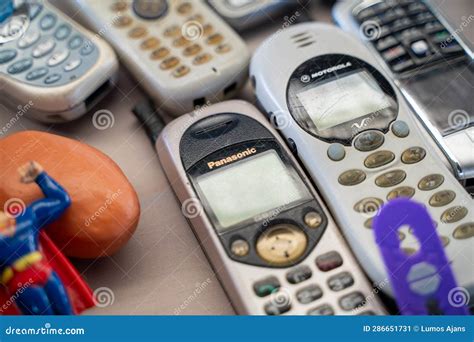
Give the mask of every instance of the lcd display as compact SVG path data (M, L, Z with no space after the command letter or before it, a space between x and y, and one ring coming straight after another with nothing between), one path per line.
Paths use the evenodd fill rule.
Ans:
M336 78L307 90L304 90L297 94L297 97L313 122L317 129L321 131L355 119L373 113L383 110L392 106L392 99L381 89L376 81L366 71L362 71Z
M269 150L200 176L196 180L198 193L205 198L220 225L217 229L221 232L239 223L274 209L283 210L298 201L311 199L311 195L297 173L292 168L288 168L274 150Z

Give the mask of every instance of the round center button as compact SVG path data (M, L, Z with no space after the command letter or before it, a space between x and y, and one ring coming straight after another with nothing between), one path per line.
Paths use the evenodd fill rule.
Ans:
M256 243L256 249L259 256L264 260L273 265L283 266L291 264L304 254L307 246L307 237L298 227L288 224L279 224L268 229L261 234Z
M355 139L354 146L357 150L365 152L367 151L371 151L376 149L382 145L384 141L384 136L381 132L375 131L367 131L369 132L364 132L358 135L359 136Z
M133 9L136 14L140 17L144 19L150 20L157 19L163 16L167 12L168 8L168 4L167 0L153 0L155 1L147 0L135 0L133 3Z

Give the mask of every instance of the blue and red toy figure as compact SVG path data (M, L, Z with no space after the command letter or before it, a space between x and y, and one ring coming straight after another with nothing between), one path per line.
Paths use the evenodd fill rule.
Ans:
M21 313L29 315L46 315L57 314L62 315L75 314L65 285L60 277L45 257L40 245L40 238L41 230L47 225L61 216L71 204L69 194L47 174L38 163L32 161L19 168L21 182L26 184L34 182L39 186L45 197L36 201L25 207L21 214L13 216L0 210L0 281L5 286L7 295L13 299ZM67 263L66 267L72 267L62 255L57 255Z

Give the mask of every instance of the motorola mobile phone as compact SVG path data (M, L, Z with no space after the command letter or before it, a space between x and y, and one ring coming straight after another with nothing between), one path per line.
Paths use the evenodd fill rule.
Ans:
M373 1L341 1L334 6L333 15L338 25L363 41L388 75L392 78L424 127L444 153L457 177L468 187L474 185L474 99L472 95L474 86L474 67L472 47L473 42L468 39L468 32L473 30L468 27L471 17L453 22L453 16L445 15L453 8L460 7L462 15L472 13L472 1L466 0L452 2L409 0Z
M20 104L32 103L24 114L37 120L52 123L70 121L83 115L109 91L118 69L118 62L112 49L102 40L72 21L46 1L25 1L12 3L11 9L0 24L0 80L2 84L0 91L1 97L0 102L15 109Z
M365 277L340 235L329 213L282 140L260 112L250 104L242 101L227 101L181 117L167 125L158 139L156 146L161 164L173 189L182 205L183 214L187 217L234 306L239 314L266 314L270 315L291 314L329 315L338 314L380 314L384 312Z
M299 1L277 0L208 0L209 5L236 30L241 31L254 27L280 15L290 10L299 6Z
M371 229L372 219L383 203L398 197L406 197L425 204L437 225L437 229L459 284L474 294L474 228L473 201L442 161L424 140L409 108L404 99L378 66L374 58L361 43L337 27L325 24L310 23L295 25L268 39L257 50L251 62L251 75L258 100L292 146L320 191L359 261L369 276L385 292L391 295L391 288ZM416 253L419 243L405 226L400 235L401 245L407 254Z
M87 0L70 1L67 5L75 9L79 17L114 46L122 61L159 106L173 116L181 115L201 106L234 96L247 79L248 73L249 52L244 42L203 0L192 1L176 0L138 0L128 1L106 0L101 1Z

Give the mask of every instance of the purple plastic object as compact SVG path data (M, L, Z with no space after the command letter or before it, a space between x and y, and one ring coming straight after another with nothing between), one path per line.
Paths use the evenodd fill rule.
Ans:
M400 313L404 315L426 315L431 313L429 307L435 306L443 315L469 315L465 303L458 303L454 298L458 292L466 290L457 286L453 273L430 215L424 206L408 199L400 198L390 201L381 208L374 220L373 224L376 242L380 249ZM413 233L420 243L420 248L414 255L407 255L400 247L400 240L397 231L404 225L411 227Z

